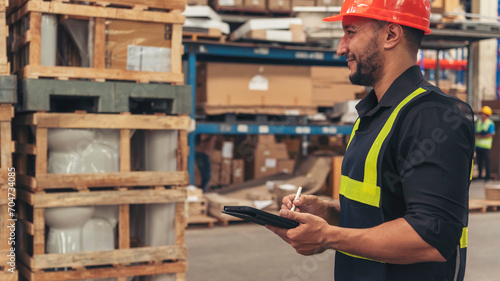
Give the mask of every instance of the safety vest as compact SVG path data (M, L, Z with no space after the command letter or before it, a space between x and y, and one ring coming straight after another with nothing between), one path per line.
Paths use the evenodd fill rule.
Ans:
M490 126L494 126L494 124L492 120L488 118L487 118L483 124L482 119L479 119L476 124L476 133L487 132L489 131ZM475 141L476 143L476 147L486 149L492 149L493 137L489 136L491 137L484 138L480 138L476 137Z
M368 132L356 134L360 121L359 117L355 124L348 145L342 168L340 187L340 195L341 209L339 226L349 228L369 228L377 226L385 222L381 206L381 161L379 157L385 148L384 144L390 139L397 118L403 108L412 101L424 95L427 90L418 88L398 105L387 118L385 122L381 122ZM337 250L335 260L335 280L348 281L378 281L393 280L395 276L387 277L388 264ZM465 270L465 252L467 245L467 228L464 228L460 245L456 245L461 249L457 255L457 275L462 276ZM408 278L398 279L401 280L415 280Z

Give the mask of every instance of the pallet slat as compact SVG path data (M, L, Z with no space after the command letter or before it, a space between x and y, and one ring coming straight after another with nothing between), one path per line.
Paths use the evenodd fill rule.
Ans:
M62 267L76 267L125 263L154 261L173 260L187 260L187 248L184 246L177 246L167 246L149 247L125 249L120 249L109 251L104 251L58 254L53 254L35 255L33 258L33 269L37 269L52 268L56 265Z
M58 14L72 16L77 16L90 18L94 17L98 18L115 19L152 22L183 24L185 20L185 16L179 13L170 13L151 11L142 11L128 10L116 8L108 8L92 6L67 4L65 3L40 1L41 2L29 1L29 2L9 17L8 24L14 23L20 20L24 16L30 12L35 12L53 14Z
M131 204L150 204L161 203L184 202L186 197L186 191L181 189L147 189L145 190L131 190L109 191L75 192L41 193L34 193L24 190L18 190L18 197L29 204L41 208L61 207L82 206L97 206Z
M17 116L14 120L14 124L19 125L33 125L42 128L62 128L85 129L133 129L156 130L187 130L191 119L187 116L169 116L141 115L111 114L107 115L97 114L52 113L36 113Z
M186 5L186 0L124 0L92 0L85 2L99 5L105 7L111 5L125 6L128 7L144 6L148 8L166 9L170 10L172 9L183 10ZM12 8L19 7L28 1L28 0L10 0ZM70 2L70 4L77 6L83 6L78 2L74 3L69 0L61 0L58 2ZM43 2L43 0L30 0L32 2Z
M110 173L88 174L40 174L36 177L34 186L29 186L33 189L37 189L41 188L46 189L68 188L75 187L82 187L86 188L93 187L126 186L143 186L166 185L186 186L189 182L189 177L188 173L183 171L171 172L155 172L141 171L139 172L122 172Z
M1 0L0 3L0 75L9 75L10 73L10 67L7 56L7 45L9 33L8 27L6 23L6 18L5 3L1 2L5 0Z
M128 266L124 267L124 266L109 268L105 268L89 269L77 271L73 270L68 271L50 272L46 272L40 271L36 272L32 272L24 265L20 264L19 269L21 274L29 280L36 281L55 281L76 280L98 278L102 278L125 277L134 276L151 275L171 273L177 273L177 280L182 281L179 278L180 272L185 272L187 269L187 261L176 261L178 262L159 264L144 265Z

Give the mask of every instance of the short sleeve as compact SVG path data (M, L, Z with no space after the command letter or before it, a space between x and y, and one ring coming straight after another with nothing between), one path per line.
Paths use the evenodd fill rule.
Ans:
M491 122L489 127L488 130L488 134L494 134L495 132L495 126L493 122Z

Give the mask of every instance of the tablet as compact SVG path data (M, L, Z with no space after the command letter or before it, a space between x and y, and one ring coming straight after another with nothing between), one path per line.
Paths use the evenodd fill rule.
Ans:
M224 210L223 213L227 214L249 221L262 225L266 225L267 224L282 228L289 229L297 227L299 223L295 221L263 211L252 207L246 206L224 206Z

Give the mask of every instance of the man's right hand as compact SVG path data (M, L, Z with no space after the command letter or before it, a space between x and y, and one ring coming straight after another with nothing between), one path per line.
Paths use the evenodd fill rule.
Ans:
M324 201L315 196L311 195L302 195L296 200L294 200L296 194L292 194L287 196L283 197L281 209L287 210L291 210L292 206L292 201L296 207L295 211L312 214L326 219L328 206Z
M321 200L321 199L313 195L302 195L296 200L294 200L296 194L292 194L287 196L283 197L281 209L287 210L291 210L292 206L292 202L297 207L295 211L312 214L318 216L322 218L332 225L338 225L338 222L340 210L340 205L338 202Z

